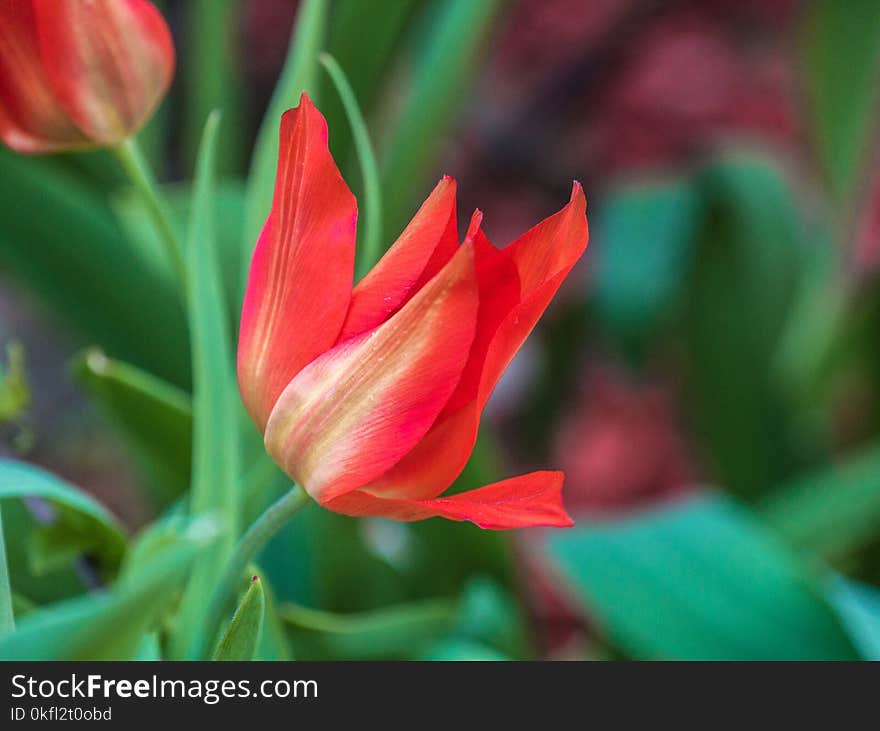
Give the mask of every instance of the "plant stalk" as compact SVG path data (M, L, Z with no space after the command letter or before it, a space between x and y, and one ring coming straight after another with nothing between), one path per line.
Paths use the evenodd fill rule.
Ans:
M299 485L295 485L266 509L254 522L242 536L234 550L223 575L218 583L210 600L205 618L204 630L201 634L201 646L196 647L195 657L205 659L210 653L207 643L213 641L216 631L224 613L228 610L234 598L236 588L248 566L269 540L281 530L297 512L309 502L309 496Z
M130 137L112 149L124 171L140 195L157 233L164 247L168 261L180 287L181 294L186 291L186 271L181 246L175 233L165 204L159 193L154 176L135 138Z

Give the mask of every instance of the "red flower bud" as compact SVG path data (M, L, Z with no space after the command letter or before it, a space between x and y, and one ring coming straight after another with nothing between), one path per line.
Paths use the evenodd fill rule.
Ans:
M173 44L168 27L158 10L148 0L0 0L0 137L7 146L20 152L39 153L86 147L116 145L139 129L149 118L171 84L175 61Z

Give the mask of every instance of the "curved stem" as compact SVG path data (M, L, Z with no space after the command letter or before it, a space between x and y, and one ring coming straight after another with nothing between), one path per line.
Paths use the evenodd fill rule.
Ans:
M163 244L170 265L174 274L177 278L183 293L186 287L186 271L181 247L172 225L164 203L159 194L154 177L134 137L130 137L120 144L112 148L121 166L140 195L159 237Z
M295 485L266 509L242 536L227 564L226 570L220 579L209 602L201 637L201 645L196 648L195 656L206 657L207 645L214 637L218 624L234 598L235 589L246 569L256 555L280 529L284 527L293 515L308 503L310 497L300 486Z

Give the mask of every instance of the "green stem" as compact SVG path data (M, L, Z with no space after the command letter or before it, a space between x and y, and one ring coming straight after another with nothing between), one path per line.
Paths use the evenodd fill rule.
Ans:
M121 166L140 195L158 235L164 246L169 263L179 283L182 292L186 291L186 271L182 253L182 249L173 227L165 205L159 193L153 174L134 137L130 137L120 144L112 148Z
M265 510L241 537L214 591L209 603L201 639L202 645L196 648L195 657L205 658L210 650L204 645L213 640L215 633L224 613L229 609L235 597L235 590L247 568L254 558L273 536L279 532L298 511L308 503L310 497L300 486L295 485Z

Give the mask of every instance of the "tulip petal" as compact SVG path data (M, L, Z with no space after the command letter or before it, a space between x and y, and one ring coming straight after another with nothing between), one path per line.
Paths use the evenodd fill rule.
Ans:
M456 185L454 179L445 175L434 189L397 240L377 264L354 288L350 307L339 340L343 341L379 325L398 309L453 256L458 246L455 206Z
M42 64L32 0L4 0L0 8L0 137L7 146L19 152L40 153L88 145L88 140L70 121L64 108L56 97Z
M421 520L432 517L441 517L457 521L469 521L482 528L499 530L537 526L568 527L574 524L562 505L561 492L564 474L556 471L540 471L511 478L477 489L442 498L413 500L378 497L363 490L357 490L329 502L328 507L334 511L353 516L377 516L403 521Z
M242 313L238 354L238 379L243 400L256 425L263 431L277 398L301 369L335 343L349 307L354 263L357 208L355 199L343 180L329 152L327 126L323 117L304 93L299 107L285 113L281 122L279 160L273 208L255 248Z
M386 497L409 498L433 498L442 493L455 479L467 463L476 440L482 410L498 380L549 304L559 287L586 247L588 235L585 200L580 185L575 183L570 201L562 210L536 226L504 250L489 253L485 246L492 246L477 231L470 234L479 257L481 250L488 261L480 270L480 313L472 352L458 387L449 400L449 405L423 440L387 473L369 485L370 492ZM512 298L509 288L511 263L515 267L520 291L516 298Z
M117 144L141 127L149 118L167 91L173 77L175 56L170 32L161 14L154 5L146 0L32 0L36 18L44 67L53 88L71 120L88 139L103 146Z
M321 504L360 487L385 472L424 437L459 381L474 335L478 298L472 247L466 244L406 305L382 325L334 347L304 368L284 390L273 410L265 432L266 449L276 462Z

